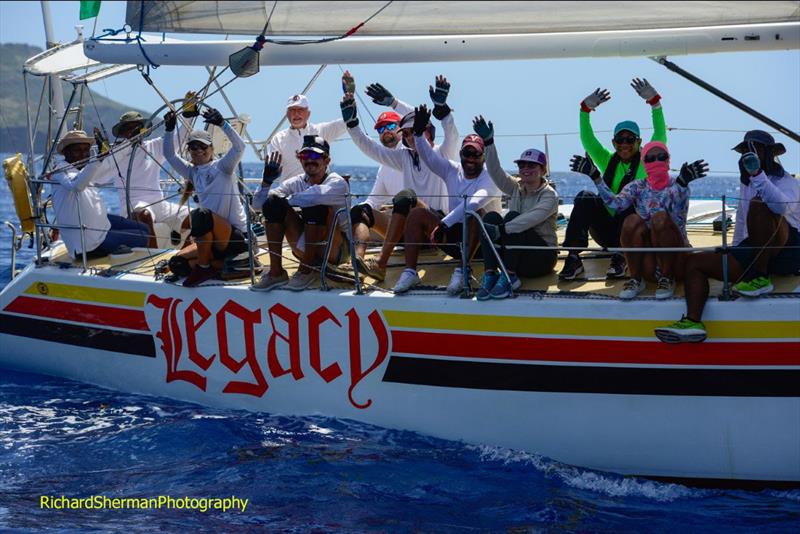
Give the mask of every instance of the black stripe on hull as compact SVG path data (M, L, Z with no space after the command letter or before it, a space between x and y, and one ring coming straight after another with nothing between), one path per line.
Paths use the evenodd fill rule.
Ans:
M99 328L17 316L0 313L0 332L7 334L84 347L89 348L149 357L156 357L155 345L151 335Z
M800 370L770 369L710 369L574 366L498 363L417 358L392 355L382 381L409 384L475 389L575 393L590 393L640 395L765 397L800 397Z

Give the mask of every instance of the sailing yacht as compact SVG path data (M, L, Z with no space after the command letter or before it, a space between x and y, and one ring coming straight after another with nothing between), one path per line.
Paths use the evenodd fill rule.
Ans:
M666 345L653 337L653 329L679 317L684 299L619 301L618 288L596 280L602 265L590 266L585 284L565 287L552 276L528 282L512 299L478 303L466 286L462 298L448 298L442 286L450 271L441 253L424 256L424 286L401 297L388 292L400 270L382 284L356 274L332 284L321 272L319 288L299 293L277 290L264 295L247 290L253 279L207 283L193 290L164 282L157 270L175 251L135 249L130 256L71 260L61 244L46 241L41 197L33 196L37 258L0 292L0 366L83 381L123 391L164 396L205 405L294 415L323 414L478 444L490 444L541 454L569 464L617 473L665 478L780 484L800 484L800 295L796 276L777 280L775 293L754 301L729 298L726 284L714 284L704 317L710 339L702 344ZM126 20L132 32L83 40L59 56L57 50L28 61L28 73L63 74L74 64L109 65L70 81L88 84L115 70L175 65L222 66L243 77L268 66L588 57L653 56L668 64L668 55L800 49L800 7L797 2L672 2L637 10L630 2L149 2L129 1ZM259 35L257 41L186 41L145 32ZM689 234L694 246L727 246L728 228L715 234L709 225ZM263 240L254 255L268 261Z

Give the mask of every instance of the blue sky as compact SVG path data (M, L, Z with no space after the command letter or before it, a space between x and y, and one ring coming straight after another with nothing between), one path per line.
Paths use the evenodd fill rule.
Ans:
M452 84L450 100L461 135L471 132L471 118L478 113L494 122L499 153L506 168L527 147L545 148L542 134L547 132L552 171L566 170L571 154L583 152L577 135L579 102L598 86L610 89L613 98L591 116L596 130L609 130L620 120L635 119L643 129L650 126L649 108L628 85L633 77L645 77L661 92L668 127L680 128L667 134L675 168L683 161L706 158L713 172L736 171L736 154L729 149L741 139L743 130L768 127L647 58L617 58L377 65L340 65L352 71L361 92L368 83L379 81L400 98L412 104L429 103L427 89L437 74L444 74ZM677 64L793 130L800 131L800 50L786 52L721 54L670 57ZM303 88L317 68L305 67L263 67L256 77L234 81L226 91L239 112L253 117L249 129L255 139L265 139L283 115L285 99ZM19 42L43 46L44 34L39 1L0 3L0 43ZM92 86L100 94L145 110L155 110L162 102L135 71ZM329 65L308 95L312 106L312 122L339 118L340 66ZM203 68L165 66L150 72L155 82L170 99L182 97L187 90L204 85L206 78ZM51 2L56 39L63 42L74 40L80 2ZM119 28L124 24L125 2L103 1L96 28ZM333 160L339 164L372 165L347 138L332 145ZM790 172L800 172L800 145L783 136L775 135L789 150L781 160ZM208 103L228 112L220 97L213 97ZM375 117L384 110L363 97ZM82 22L87 36L92 34L93 18ZM597 134L610 145L611 132ZM372 123L360 104L362 122ZM687 131L683 129L729 130L733 132ZM249 151L244 160L255 161L255 155Z

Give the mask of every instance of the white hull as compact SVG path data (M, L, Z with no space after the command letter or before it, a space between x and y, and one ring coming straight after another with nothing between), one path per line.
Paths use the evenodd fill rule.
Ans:
M800 307L797 299L764 299L754 302L708 302L707 325L728 338L691 346L667 346L641 333L655 321L663 325L683 312L682 300L621 302L614 299L529 298L487 303L427 295L399 297L321 291L254 293L243 287L206 287L190 290L129 275L114 279L78 275L76 270L28 269L0 294L0 366L64 377L127 392L157 395L212 406L294 415L323 414L473 443L496 445L541 454L569 464L625 474L686 478L800 482L800 350ZM48 321L63 325L62 341L83 330L86 337L64 343L46 332ZM508 352L503 343L508 340L542 348L534 354ZM119 338L105 349L96 348L108 331ZM765 373L773 377L765 381L755 376ZM615 324L635 325L617 331ZM417 338L424 346L410 346Z

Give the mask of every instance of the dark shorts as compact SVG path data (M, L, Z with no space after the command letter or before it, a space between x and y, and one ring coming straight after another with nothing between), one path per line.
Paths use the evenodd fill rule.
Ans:
M220 260L230 257L236 256L248 250L247 240L240 230L232 226L232 231L226 248L222 252L212 246L212 253L214 258Z
M800 274L800 232L789 224L789 235L784 247L779 254L771 259L768 266L768 270L769 274L789 275ZM749 241L748 237L735 246L731 247L730 252L743 269L748 270L755 262L756 256L759 252L759 248L746 248L752 246Z
M458 223L448 228L444 235L444 242L440 243L437 243L437 247L451 257L457 259L461 259L462 256L461 251L462 249L461 244L463 236L463 227L462 223ZM479 247L474 257L476 259L482 259L482 249Z

